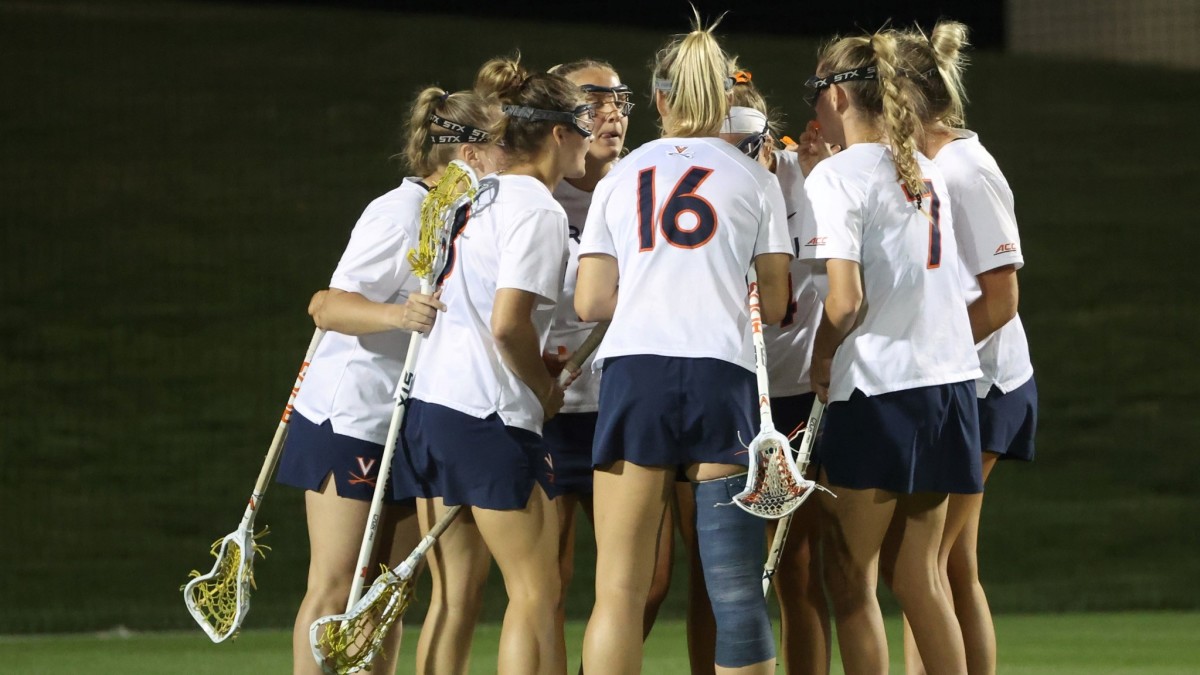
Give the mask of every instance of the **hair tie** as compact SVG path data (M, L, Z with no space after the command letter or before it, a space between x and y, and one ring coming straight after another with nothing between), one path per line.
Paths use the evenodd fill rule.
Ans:
M752 80L752 72L745 70L738 70L733 75L734 82L738 84L749 84Z
M439 97L439 101L442 105L446 102L451 94L452 93L443 89L443 93Z

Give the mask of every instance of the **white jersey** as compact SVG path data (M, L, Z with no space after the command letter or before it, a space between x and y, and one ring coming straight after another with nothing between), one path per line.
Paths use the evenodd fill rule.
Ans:
M796 151L779 150L774 153L776 161L776 176L782 189L793 253L798 257L791 262L789 273L790 298L787 313L778 326L770 325L762 327L767 354L770 392L771 397L794 396L811 392L809 369L812 355L813 341L823 308L821 296L816 287L816 276L824 273L815 266L799 259L801 229L806 201L804 190L804 178Z
M566 212L569 226L569 253L562 293L557 305L547 345L550 352L556 352L561 348L568 353L575 353L596 323L580 321L574 307L575 288L578 270L578 248L593 193L580 190L563 179L553 191L554 197ZM569 413L594 412L598 409L600 374L591 370L592 361L590 357L582 366L581 372L565 392L565 401L560 412Z
M857 322L838 349L832 363L830 401L846 401L856 388L869 396L914 388L974 380L981 375L973 344L962 284L947 187L939 169L921 154L916 157L931 193L924 196L921 211L899 183L889 147L876 143L854 144L816 166L805 183L809 204L804 225L802 256L815 259L846 259L861 264L865 298Z
M419 358L413 392L415 399L442 405L482 419L497 412L504 424L541 434L544 412L538 396L504 364L490 328L496 292L503 288L518 289L539 296L532 316L541 348L545 347L555 305L562 288L566 262L568 230L566 215L544 184L531 176L501 175L483 178L468 220L454 241L454 265L446 272L441 299L448 309L438 317Z
M301 415L317 424L330 420L334 433L380 444L385 442L393 405L393 396L402 372L410 336L406 331L395 330L385 332L354 336L328 331L314 355L294 407ZM410 293L419 290L419 282L411 273L406 254L418 242L420 206L427 192L418 179L409 177L398 187L370 203L351 232L350 240L330 280L330 288L357 293L374 302L403 304Z
M1006 265L1024 266L1011 189L994 159L981 144L974 132L958 130L959 139L944 146L933 160L943 173L949 190L968 304L982 296L976 275ZM983 375L976 382L977 396L983 399L994 385L1002 392L1009 392L1027 382L1034 375L1027 340L1019 315L976 345Z
M617 259L620 293L612 324L596 355L597 367L609 357L644 354L691 358L717 358L754 371L745 278L754 257L768 253L791 253L783 197L774 175L730 144L716 138L666 138L647 143L626 157L598 184L579 248L580 255L603 254Z

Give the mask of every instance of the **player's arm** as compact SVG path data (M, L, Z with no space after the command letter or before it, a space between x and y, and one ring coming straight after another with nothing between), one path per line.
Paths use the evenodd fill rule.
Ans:
M974 341L977 344L1001 328L1015 317L1018 310L1019 292L1015 265L1006 265L976 275L982 295L967 307Z
M753 262L758 281L762 321L766 324L776 324L784 318L790 298L788 278L791 255L782 253L766 253L756 257Z
M513 288L501 288L496 291L491 321L491 329L503 362L513 373L537 395L544 408L547 420L557 413L563 402L563 391L549 372L543 360L537 331L532 319L532 313L539 296L533 293Z
M814 341L811 374L811 382L814 390L822 402L827 402L831 375L831 362L837 349L856 323L863 299L863 289L859 263L848 260L832 258L826 261L829 289L820 323Z
M395 330L404 330L426 333L431 329L437 312L445 310L445 305L438 300L437 295L410 294L405 303L401 305L371 301L360 293L331 288L319 293L320 301L315 295L308 310L318 328L350 335L363 335Z
M618 296L618 264L614 257L602 254L580 255L575 294L575 310L582 321L591 322L611 320L615 312Z

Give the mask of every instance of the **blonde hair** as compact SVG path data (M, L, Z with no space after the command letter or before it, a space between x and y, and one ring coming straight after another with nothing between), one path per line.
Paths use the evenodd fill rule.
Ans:
M427 87L418 94L410 109L408 121L405 127L405 146L402 156L410 171L415 175L424 176L431 175L455 158L460 143L433 144L432 136L451 134L449 130L432 123L431 116L435 115L449 121L490 133L495 123L497 111L482 97L471 91L449 92L437 87Z
M967 97L963 81L963 72L969 60L963 52L969 46L967 25L956 21L942 20L936 24L931 34L927 36L918 26L899 34L900 48L905 58L917 72L916 79L928 103L922 113L922 120L926 122L940 122L953 127L965 127L965 105Z
M652 71L654 82L670 82L669 91L665 91L669 113L662 121L664 135L680 137L713 137L718 135L730 105L726 84L730 59L725 54L712 32L719 23L720 18L707 28L703 27L699 14L693 7L694 18L693 29L689 34L675 38L657 53Z
M883 128L888 135L899 180L919 204L925 188L922 172L916 159L917 137L921 132L920 113L925 107L924 97L912 78L912 67L901 57L895 30L884 30L868 36L847 37L835 40L824 47L819 54L819 70L830 74L875 65L877 79L848 81L837 84L851 92L851 104L874 119L881 119Z
M614 73L618 72L610 63L596 59L590 58L584 58L574 61L556 65L547 70L548 73L560 75L566 77L579 71L591 69L606 70Z
M483 65L477 75L475 89L479 94L488 97L500 106L511 105L554 111L572 112L576 106L583 102L583 95L579 88L561 75L550 73L531 73L519 64L519 53L512 57L499 57L490 60ZM512 164L526 161L540 150L553 128L564 123L540 120L536 121L504 116L497 125L496 133Z

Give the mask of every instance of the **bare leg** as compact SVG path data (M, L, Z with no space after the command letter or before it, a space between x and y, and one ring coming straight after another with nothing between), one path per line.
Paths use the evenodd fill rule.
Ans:
M307 590L296 617L293 634L293 674L298 675L320 675L321 669L313 657L309 641L309 630L312 622L323 616L344 612L355 572L358 554L370 506L369 502L343 498L337 495L335 481L327 479L320 492L306 491L305 499L310 545L310 561ZM412 551L419 539L412 507L385 506L370 568L378 569L380 564L390 564L396 550ZM401 636L400 631L392 631L374 663L381 673L394 670Z
M938 554L943 532L948 501L946 495L923 493L899 496L896 515L905 519L903 535L898 545L893 576L893 591L910 623L915 641L927 672L933 675L951 675L965 673L966 665L962 634L945 591L938 563Z
M659 610L669 591L671 581L674 543L674 522L670 500L668 500L659 531L655 564L654 575L647 599L643 616L643 639L648 637L656 619Z
M565 628L565 605L568 589L574 575L574 553L576 536L575 519L576 507L580 500L580 494L562 494L552 502L557 509L560 536L559 543L559 569L561 584L560 602L558 608L557 614L560 630Z
M470 647L482 605L483 589L490 569L491 557L470 511L460 514L451 527L447 528L427 557L432 584L429 607L417 643L416 672L431 675L462 675L469 671ZM422 531L428 531L447 511L440 497L429 500L417 500Z
M991 675L995 673L996 663L995 633L986 596L979 580L976 554L979 524L983 497L983 493L974 495L950 495L944 532L939 551L939 567L945 592L952 604L962 632L967 660L967 672L971 675ZM905 662L907 675L925 675L926 671L912 634L911 628L906 616L904 620ZM995 453L985 452L983 456L983 475L985 482L999 457ZM904 529L894 518L893 529ZM889 530L889 538L893 538L893 533Z
M526 507L519 511L503 511L472 508L476 522L503 575L508 599L501 635L497 672L501 675L560 675L566 671L564 638L556 620L561 590L558 559L559 539L557 510L539 485L535 485Z
M702 567L696 538L695 509L694 497L691 484L686 482L676 482L674 492L678 515L678 523L681 536L689 561L687 620L687 635L689 658L692 675L708 675L714 672L713 667L715 660L716 627L704 580Z
M824 572L834 612L841 657L846 675L877 675L888 671L887 647L882 616L876 595L879 552L895 506L895 494L876 489L856 490L835 486L836 499L823 494L818 496L830 516L823 531Z
M983 493L973 495L951 495L950 509L963 514L963 524L957 537L950 543L943 539L942 559L947 581L957 618L963 634L969 675L993 675L996 671L996 642L993 622L987 598L979 578L978 562L976 554ZM995 453L985 452L983 456L983 474L985 481L999 457Z
M827 604L821 577L818 528L823 516L819 501L811 498L793 514L790 528L779 562L773 584L780 607L782 646L788 675L827 675L830 671L831 647L831 631ZM769 542L774 534L773 526L769 531Z
M641 672L643 654L642 641L644 610L653 579L656 544L672 475L667 469L659 467L641 467L622 460L596 471L594 475L594 499L597 552L596 583L596 601L585 633L583 661L585 672L616 675Z

